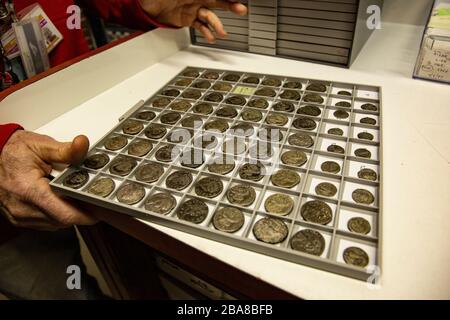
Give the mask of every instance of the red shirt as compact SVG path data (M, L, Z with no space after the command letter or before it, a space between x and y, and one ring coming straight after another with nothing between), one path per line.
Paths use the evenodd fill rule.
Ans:
M38 2L56 27L62 33L64 39L50 54L50 60L52 67L90 51L83 34L83 30L68 30L66 23L70 15L67 12L68 7L75 4L73 0L14 0L15 8L17 12L32 4ZM127 26L134 29L147 30L154 26L162 26L152 20L143 10L140 5L138 0L82 0L85 8L96 11L99 15L107 21ZM0 152L11 135L17 130L22 129L20 125L14 124L9 124L5 125L0 125Z

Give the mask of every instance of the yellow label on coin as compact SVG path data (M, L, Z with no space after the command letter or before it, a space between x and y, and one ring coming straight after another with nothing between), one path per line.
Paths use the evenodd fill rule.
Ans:
M237 86L236 87L233 91L233 93L238 94L249 95L253 95L256 90L257 89L253 87Z

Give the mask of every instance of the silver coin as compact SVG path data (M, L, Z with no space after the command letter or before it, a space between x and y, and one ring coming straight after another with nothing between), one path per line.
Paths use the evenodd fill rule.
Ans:
M124 148L128 143L128 139L126 137L122 136L117 136L107 139L104 145L105 148L111 151L117 151Z
M114 190L116 185L114 181L115 180L113 180L109 178L102 178L97 180L88 188L87 192L96 196L105 198L109 196Z
M126 176L131 173L131 172L137 165L138 164L136 160L131 158L125 158L119 157L114 160L111 164L110 168L109 169L110 173L120 176Z
M257 240L270 244L277 244L283 242L287 237L289 232L288 228L284 222L280 220L271 218L263 218L254 225L253 232L254 235Z
M128 154L134 156L138 157L142 157L146 155L153 149L153 144L149 141L143 140L140 140L136 141L131 144L130 145L128 149Z
M145 189L142 185L135 183L128 183L127 185L121 186L117 192L117 196L116 196L119 202L124 203L122 204L133 205L139 203L145 196Z
M109 156L103 153L99 153L91 156L87 158L84 162L84 166L91 169L96 170L100 169L104 167L108 164L110 160Z
M122 127L123 133L130 135L136 135L144 129L144 127L143 123L138 121L132 120L128 120L126 121L125 121Z
M89 180L89 175L87 171L85 170L80 170L71 173L64 179L63 184L65 186L74 189L79 189L85 185Z
M213 221L214 226L217 230L229 233L234 233L240 230L243 226L245 222L245 218L243 214L240 210L236 208L227 207L219 210L214 214Z
M144 206L146 210L153 212L158 214L167 215L176 207L177 202L175 198L176 197L174 197L168 193L158 193L151 196L145 201L145 205Z
M160 177L164 174L164 168L162 165L155 163L149 163L142 166L137 169L135 174L136 180L147 183L152 183L158 181Z

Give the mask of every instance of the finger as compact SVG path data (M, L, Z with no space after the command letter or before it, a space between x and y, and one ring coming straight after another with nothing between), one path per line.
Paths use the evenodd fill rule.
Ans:
M95 218L83 212L74 206L68 203L56 195L50 188L48 179L42 178L34 184L30 201L39 207L48 216L52 219L65 226L78 225L92 225L98 222Z
M215 42L215 37L211 31L206 25L201 22L197 20L193 23L192 27L200 32L210 44Z
M37 140L31 142L34 152L44 161L48 163L79 164L83 160L87 153L89 148L89 139L85 136L77 136L72 142L68 143L62 143L55 140L51 138L44 140Z
M242 4L238 1L216 0L202 0L204 1L200 1L202 5L208 8L215 9L221 9L225 10L230 11L238 15L243 16L247 14L248 12L248 8L244 5Z
M208 9L204 8L200 8L198 12L198 20L212 27L216 33L219 37L225 37L227 34L224 29L224 27L222 23L216 14L212 11Z

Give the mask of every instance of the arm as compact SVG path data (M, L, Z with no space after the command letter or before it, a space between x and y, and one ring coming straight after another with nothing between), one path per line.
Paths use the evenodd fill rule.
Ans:
M222 23L213 10L218 9L226 10L242 16L247 14L247 8L237 0L95 0L91 1L85 0L78 0L89 10L96 11L101 17L110 22L121 24L135 29L148 30L153 26L162 27L193 27L203 34L209 42L214 42L216 37L223 38L227 35ZM215 34L211 31L215 30Z

